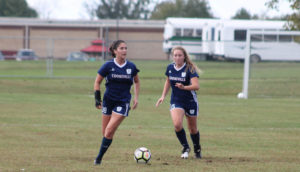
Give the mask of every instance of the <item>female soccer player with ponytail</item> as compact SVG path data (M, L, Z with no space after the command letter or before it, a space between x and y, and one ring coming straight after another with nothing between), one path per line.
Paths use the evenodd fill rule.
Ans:
M132 109L136 108L138 104L138 100L140 84L138 74L136 74L140 71L136 68L135 64L127 60L126 61L127 49L126 42L122 40L114 41L109 49L114 59L106 62L99 70L94 84L95 98L95 105L97 109L102 109L102 133L103 135L102 142L99 153L94 162L95 165L100 165L102 160L103 156L109 147L112 142L113 137L118 127L121 123L128 115L130 108L130 103L131 97L130 90L133 83L134 85L134 96ZM106 83L106 90L103 97L103 101L102 103L100 89L101 82L105 77Z
M179 141L183 147L182 151L181 158L187 158L190 151L190 147L187 141L186 135L185 131L183 127L183 120L184 116L186 116L188 127L190 134L194 147L195 158L202 158L201 152L200 139L200 134L197 128L198 105L197 96L195 91L199 89L198 79L200 71L197 66L192 63L185 49L181 47L176 47L172 49L172 54L174 62L167 67L165 74L167 78L165 82L161 98L159 98L156 104L157 107L163 102L171 86L172 92L170 104L170 111L176 135Z

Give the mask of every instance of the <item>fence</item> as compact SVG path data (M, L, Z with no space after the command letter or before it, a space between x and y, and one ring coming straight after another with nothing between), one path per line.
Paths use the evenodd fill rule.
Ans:
M52 38L44 37L31 37L30 40L26 40L22 37L2 37L0 39L0 49L5 58L6 67L0 69L0 76L5 77L19 77L23 76L30 77L44 77L42 76L51 77L79 77L90 76L89 73L84 74L76 73L76 71L71 72L71 69L68 71L68 68L80 68L89 66L96 62L102 62L111 58L107 50L109 46L113 41L106 38L100 40L93 38L78 38L50 37ZM128 59L139 59L143 60L147 59L164 60L168 57L162 52L162 40L136 39L126 39L128 50L127 55ZM34 52L38 60L34 61L27 61L20 59L18 63L12 62L18 60L18 52L24 49L25 42L28 42L26 46ZM75 53L78 58L68 58L71 53ZM77 60L87 61L84 63L76 63ZM16 70L5 70L8 68L13 68ZM81 53L83 50L87 56ZM63 68L67 69L63 74Z

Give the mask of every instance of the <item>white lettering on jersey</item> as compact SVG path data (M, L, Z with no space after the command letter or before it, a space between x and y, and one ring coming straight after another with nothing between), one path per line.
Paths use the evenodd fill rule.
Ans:
M124 75L112 74L112 78L121 78L130 79L131 77L131 75Z
M176 77L169 76L169 80L176 81L180 81L185 82L186 80L186 78Z

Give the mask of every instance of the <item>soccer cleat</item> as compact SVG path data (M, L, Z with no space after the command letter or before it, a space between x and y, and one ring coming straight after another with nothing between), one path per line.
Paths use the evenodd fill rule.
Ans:
M96 159L95 161L94 159L94 165L100 165L101 163L102 162Z
M195 151L195 158L200 159L202 158L201 149L199 149Z
M187 148L183 148L181 156L181 158L186 159L188 158L188 155L190 151L190 149L188 146Z

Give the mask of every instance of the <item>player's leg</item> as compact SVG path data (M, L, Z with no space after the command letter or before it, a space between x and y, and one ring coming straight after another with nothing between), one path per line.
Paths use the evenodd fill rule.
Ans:
M112 142L113 136L118 127L125 118L125 116L122 116L113 112L112 113L112 114L106 125L106 126L103 139L102 138L102 142L99 153L95 161L95 165L100 165L101 163L101 161L105 153L108 149ZM107 120L107 118L104 119ZM102 115L105 116L107 115Z
M113 137L115 133L115 132L121 123L125 118L126 117L119 114L114 113L116 112L112 112L112 115L110 120L105 130L104 138L105 137L109 139L113 139Z
M197 128L197 116L192 116L186 115L187 122L191 138L193 142L194 148L195 157L198 158L202 158L201 153L200 136L200 134Z
M102 136L102 141L98 155L95 160L94 163L96 165L100 165L101 163L102 158L107 149L105 148L108 148L112 141L111 139L105 138L105 134L106 128L111 118L111 115L109 115L103 114L102 117L102 132L103 138Z
M114 102L113 102L108 99L104 97L103 99L102 110L103 115L102 116L102 135L103 135L101 144L98 155L96 158L94 162L95 165L100 165L101 163L102 158L107 149L111 143L113 141L110 139L105 137L105 134L107 126L109 123L111 118L113 106Z
M105 137L109 139L112 139L114 135L114 134L118 127L124 119L128 116L130 108L130 104L128 103L121 102L117 102L115 107L113 108L111 118L109 122L106 127L105 131L104 136Z
M190 150L189 144L188 144L185 131L183 127L183 123L184 113L185 113L184 109L180 108L173 108L170 110L173 123L175 130L176 135L179 141L183 147L182 153L181 157L184 158L188 158L188 154Z
M102 117L102 135L104 136L105 135L105 131L108 124L111 118L111 115L107 115L103 114Z

